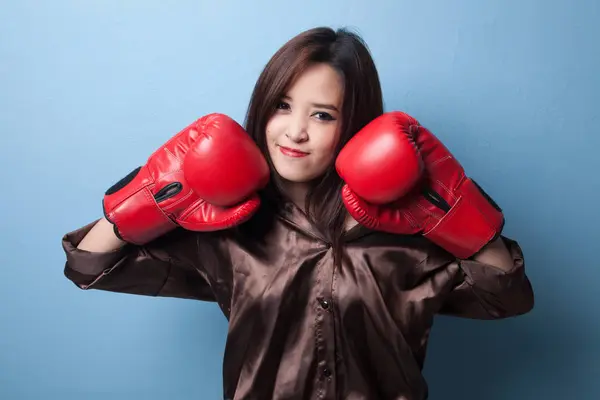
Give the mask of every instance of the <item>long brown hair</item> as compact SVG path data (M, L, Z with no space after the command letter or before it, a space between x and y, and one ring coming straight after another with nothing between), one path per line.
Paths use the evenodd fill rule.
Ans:
M289 40L271 58L260 75L255 85L245 119L245 128L263 152L270 166L272 173L271 182L262 195L271 206L278 204L282 194L281 185L268 153L265 132L267 123L276 110L276 107L295 80L313 63L327 63L339 73L344 84L344 95L342 108L340 141L335 151L336 156L347 141L370 121L383 113L383 98L378 73L367 46L359 35L346 29L334 30L328 27L318 27L303 32ZM317 228L334 247L339 250L344 229L346 215L341 197L342 181L334 168L335 159L322 176L313 182L306 199L306 213Z

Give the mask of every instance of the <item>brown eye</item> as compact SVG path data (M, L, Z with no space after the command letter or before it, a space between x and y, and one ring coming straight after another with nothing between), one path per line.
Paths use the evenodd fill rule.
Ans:
M288 110L290 107L288 103L284 102L279 102L276 107L277 109L282 110Z
M324 112L318 112L314 114L318 119L326 121L332 121L336 119L328 113Z

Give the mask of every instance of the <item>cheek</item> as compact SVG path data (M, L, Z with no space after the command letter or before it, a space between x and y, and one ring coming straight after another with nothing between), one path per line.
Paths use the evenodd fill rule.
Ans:
M340 134L339 129L335 128L336 129L329 129L323 132L319 137L319 150L323 157L329 157L333 156L333 154L338 143Z
M265 136L267 144L268 145L270 146L272 141L273 141L273 129L271 125L269 124L267 124L265 128Z
M266 126L266 138L270 146L275 139L279 136L282 129L281 127L282 123L281 119L277 116L273 116L268 122Z

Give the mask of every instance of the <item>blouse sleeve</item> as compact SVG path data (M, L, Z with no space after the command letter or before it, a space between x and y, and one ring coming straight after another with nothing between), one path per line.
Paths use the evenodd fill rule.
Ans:
M197 239L193 232L177 230L167 234L144 246L128 245L112 252L93 252L77 249L78 244L91 229L97 221L65 234L62 239L62 245L66 255L64 271L65 276L83 290L92 289L151 296L175 297L211 301L216 301L208 276L199 263Z
M450 273L457 278L453 288L444 300L439 314L443 314L476 319L500 319L524 314L530 311L534 305L534 293L530 282L525 272L525 264L522 250L517 242L505 237L501 237L511 254L512 265L502 269L495 266L472 260L457 260L449 265Z

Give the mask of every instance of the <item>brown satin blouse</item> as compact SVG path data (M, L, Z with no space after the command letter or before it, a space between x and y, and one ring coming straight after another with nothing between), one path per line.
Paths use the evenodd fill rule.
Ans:
M358 225L346 232L341 262L334 266L331 247L296 207L288 206L271 219L258 216L240 227L222 232L201 233L176 230L144 246L128 245L114 252L92 253L75 248L94 223L64 235L62 244L67 256L65 275L82 289L94 289L153 296L164 296L217 302L230 323L223 364L224 398L240 400L318 399L423 400L429 396L422 370L429 334L435 313L482 319L497 319L526 313L533 305L533 292L525 273L522 251L515 241L502 237L512 256L512 266L502 269L471 260L458 260L419 235L396 235L373 231Z

